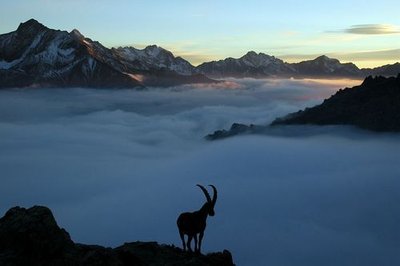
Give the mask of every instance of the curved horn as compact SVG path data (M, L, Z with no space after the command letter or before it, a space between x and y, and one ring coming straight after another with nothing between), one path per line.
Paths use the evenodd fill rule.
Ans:
M201 185L197 184L198 188L199 186L200 188L203 192L205 195L207 199L207 201L211 203L212 202L209 194L207 190Z
M208 186L212 187L213 191L213 196L212 203L214 206L217 200L217 190L215 186L214 185L210 185Z

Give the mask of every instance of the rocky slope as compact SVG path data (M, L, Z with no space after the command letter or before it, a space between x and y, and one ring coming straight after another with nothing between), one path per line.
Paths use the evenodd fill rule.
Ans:
M330 58L324 55L313 60L303 61L304 62L290 64L296 71L295 76L308 77L355 77L364 76L364 73L355 65L351 63L341 63L339 60Z
M386 78L381 76L375 77L370 76L365 79L363 83L359 86L338 91L336 94L327 99L320 105L297 112L275 120L271 125L315 124L313 125L353 125L362 128L377 131L400 132L400 74L396 77L392 77Z
M214 265L224 266L234 265L230 252L226 250L222 252L205 255L196 255L185 252L178 248L172 246L160 245L155 242L137 242L127 243L114 249L91 245L76 244L71 239L68 232L58 226L51 212L47 207L35 206L28 209L17 207L10 209L0 220L0 265L5 266L25 265L36 266L42 266L53 265L51 266L78 265L87 266L94 265L99 266L114 265L118 266L131 265Z
M276 76L292 76L296 71L293 67L279 59L262 53L256 53L251 51L239 59L229 58L222 60L203 63L197 67L198 71L210 77L217 78L231 77L240 78L248 77L257 78Z
M386 65L371 69L363 69L364 75L365 73L367 77L369 75L376 76L395 76L400 73L400 63L394 63L396 64Z
M87 87L139 87L155 85L174 85L190 83L213 82L203 75L197 73L193 66L182 58L173 56L173 54L159 47L153 46L140 50L131 47L126 48L108 49L98 42L85 37L77 30L69 32L50 29L32 19L19 25L17 30L0 36L0 87L70 87L74 86Z

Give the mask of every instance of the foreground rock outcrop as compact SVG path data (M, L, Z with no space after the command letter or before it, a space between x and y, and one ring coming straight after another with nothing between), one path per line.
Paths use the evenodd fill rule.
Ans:
M17 207L10 209L0 220L0 265L5 266L10 265L28 265L32 266L39 265L43 266L50 265L94 265L98 266L105 265L116 265L120 266L131 265L234 265L230 251L224 250L223 252L213 253L206 255L196 255L184 252L180 249L173 246L164 245L160 245L155 242L138 242L126 243L119 247L113 249L100 246L78 244L73 242L69 236L68 232L58 226L51 212L48 208L40 206L35 206L28 209Z

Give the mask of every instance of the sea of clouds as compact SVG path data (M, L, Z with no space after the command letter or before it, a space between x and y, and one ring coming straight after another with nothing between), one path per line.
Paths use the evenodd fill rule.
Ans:
M229 127L234 122L260 124L267 124L275 118L321 102L340 88L355 85L361 81L269 80L232 80L216 86L184 86L172 88L152 88L145 90L49 89L17 89L0 91L0 212L2 216L12 206L46 205L51 208L60 226L65 227L75 242L113 246L137 240L181 245L176 226L176 219L180 212L197 210L204 203L204 196L196 184L214 184L219 191L215 217L209 217L203 245L204 252L230 249L237 265L400 265L400 155L400 135L379 134L343 127L284 127L269 134L254 136L241 136L213 142L206 141L203 137L216 130Z

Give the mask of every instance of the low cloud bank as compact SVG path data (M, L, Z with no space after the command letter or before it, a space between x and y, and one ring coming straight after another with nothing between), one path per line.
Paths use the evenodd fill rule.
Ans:
M217 129L226 128L233 122L267 124L276 117L320 102L343 85L297 80L233 80L239 87L224 89L181 87L169 89L152 89L147 91L74 89L70 90L0 90L0 166L2 170L0 192L0 212L4 213L10 206L42 204L51 207L60 225L66 228L76 242L115 246L124 242L153 240L181 245L175 222L179 212L199 209L205 198L195 184L215 184L219 190L219 197L216 207L216 216L209 218L203 246L205 251L231 249L237 265L395 265L400 263L399 247L400 237L399 223L400 181L399 159L400 137L396 135L377 135L342 127L291 129L290 134L239 137L215 142L207 142L201 137Z

